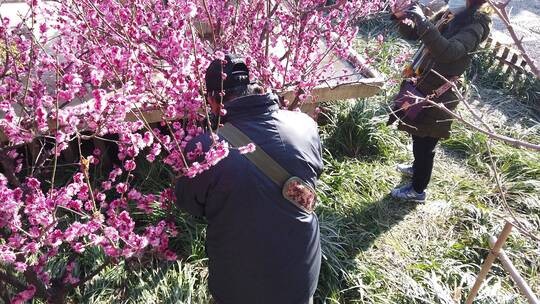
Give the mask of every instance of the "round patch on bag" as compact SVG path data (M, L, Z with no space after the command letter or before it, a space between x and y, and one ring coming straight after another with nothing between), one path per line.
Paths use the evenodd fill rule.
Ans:
M317 198L315 190L306 182L299 177L293 176L286 181L283 187L282 192L283 196L289 201L304 211L311 214L314 210Z

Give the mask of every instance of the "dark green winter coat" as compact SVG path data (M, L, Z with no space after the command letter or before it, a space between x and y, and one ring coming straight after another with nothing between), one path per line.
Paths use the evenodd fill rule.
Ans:
M431 22L425 29L418 29L400 22L399 27L400 32L406 39L415 40L421 40L429 51L426 68L427 73L418 80L417 89L426 95L432 94L437 89L446 82L430 70L435 70L447 79L457 76L461 76L470 66L473 53L477 51L481 42L487 38L490 32L491 18L486 14L475 10L474 12L466 11L459 14L442 28L440 32ZM435 107L428 107L424 108L415 121L405 119L399 123L398 129L420 137L449 138L452 118L449 114ZM433 101L440 103L444 103L448 109L455 110L459 102L457 97L452 89ZM442 15L440 14L434 18L433 23Z

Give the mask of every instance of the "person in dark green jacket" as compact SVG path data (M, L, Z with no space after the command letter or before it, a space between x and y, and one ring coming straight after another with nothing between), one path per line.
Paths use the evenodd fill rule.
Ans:
M489 14L484 12L483 6L487 5L484 0L466 0L461 9L453 9L445 22L439 23L444 14L437 14L431 21L425 16L420 6L415 5L404 12L395 13L393 17L399 24L399 31L406 39L421 40L426 51L426 55L412 72L416 74L416 89L427 96L432 94L447 82L444 78L449 79L456 79L456 84L459 89L460 83L459 79L470 66L473 53L477 51L480 44L489 36L491 21ZM442 110L432 106L425 106L415 119L402 118L399 122L398 129L412 134L414 161L412 165L398 165L398 170L407 175L412 175L412 183L392 190L391 195L397 199L410 201L423 202L426 198L426 189L431 177L436 146L439 140L449 137L452 123L452 117ZM443 103L449 110L455 110L459 102L455 89L451 88L432 101ZM414 22L402 22L406 18ZM441 27L435 26L438 22Z

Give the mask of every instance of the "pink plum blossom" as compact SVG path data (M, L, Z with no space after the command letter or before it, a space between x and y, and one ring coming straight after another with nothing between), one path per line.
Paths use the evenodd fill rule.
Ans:
M83 256L96 247L110 257L117 259L152 254L169 261L178 258L169 247L169 240L178 234L175 225L166 219L135 221L134 214L151 214L158 208L168 211L174 207L174 193L171 184L164 184L161 189L151 191L136 181L139 172L146 168L142 162L150 162L152 166L165 166L175 175L192 178L214 167L229 155L229 145L214 133L209 131L210 147L190 141L206 132L204 72L213 59L223 60L226 53L243 50L252 80L278 91L300 91L301 104L312 98L311 90L324 81L323 73L331 67L322 61L330 51L339 56L346 56L357 34L355 19L381 10L385 1L349 0L328 11L319 10L323 0L301 0L297 6L300 11L282 5L269 17L262 1L238 1L238 5L231 5L229 1L216 0L198 1L158 1L142 0L108 1L86 0L60 1L44 10L47 1L28 0L38 21L32 36L20 20L1 20L0 39L12 44L13 54L5 57L7 69L0 85L0 132L3 136L3 149L31 143L44 143L35 151L40 155L27 166L28 156L18 148L7 149L5 154L19 180L15 182L12 176L0 172L0 229L4 241L0 242L0 264L11 265L16 272L33 272L48 290L54 281L75 284L84 279L77 276L78 262L70 263L61 278L50 272L49 263L63 253ZM63 179L62 167L56 167L55 184L51 186L52 165L57 160L64 161L70 154L70 179ZM37 287L30 285L12 298L12 303L23 303L35 297ZM143 114L159 115L159 125L150 124ZM237 149L242 153L254 152L254 144ZM207 14L213 17L213 22L195 26L208 21ZM106 159L112 159L112 168L106 166ZM392 1L392 6L400 6L403 1ZM321 48L321 44L333 46L332 50ZM100 142L114 149L104 149ZM105 169L102 175L95 173Z

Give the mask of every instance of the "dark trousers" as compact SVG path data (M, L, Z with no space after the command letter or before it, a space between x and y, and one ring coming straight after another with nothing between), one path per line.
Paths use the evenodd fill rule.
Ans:
M421 193L426 189L431 177L433 167L435 152L435 148L438 142L439 138L425 137L419 137L413 135L413 152L414 156L413 169L412 186L416 192Z

